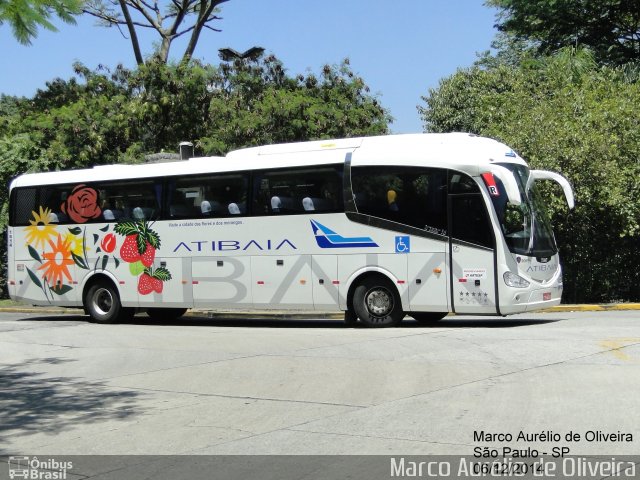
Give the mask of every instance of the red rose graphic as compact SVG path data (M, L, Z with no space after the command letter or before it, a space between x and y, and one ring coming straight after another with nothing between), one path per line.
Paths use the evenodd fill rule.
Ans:
M96 190L83 184L75 187L61 207L62 212L68 215L74 223L84 223L91 219L98 218L101 214L101 208L97 205L98 198L98 194Z
M114 234L113 233L109 233L102 239L101 243L101 247L104 252L109 253L113 252L116 246L116 238Z

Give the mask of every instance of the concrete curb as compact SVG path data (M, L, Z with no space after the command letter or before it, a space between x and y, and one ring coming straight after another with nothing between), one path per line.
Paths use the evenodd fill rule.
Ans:
M285 311L281 310L273 311L247 311L194 309L187 312L185 316L196 317L203 317L221 319L243 319L247 317L277 319L343 319L344 315L341 313L321 311ZM619 311L640 310L640 303L622 303L618 304L569 304L561 305L542 310L539 312L584 312L607 311ZM0 313L27 313L50 314L84 315L84 311L80 308L15 306L13 307L0 307Z

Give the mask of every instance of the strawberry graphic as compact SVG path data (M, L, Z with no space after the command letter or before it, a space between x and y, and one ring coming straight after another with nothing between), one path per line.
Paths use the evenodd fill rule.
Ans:
M134 263L140 260L141 256L138 250L138 236L136 233L131 235L127 235L124 242L121 247L120 251L120 255L123 261L131 263Z
M147 241L146 243L146 247L140 258L141 261L144 266L149 267L152 265L155 257L156 248L154 247Z
M171 280L171 273L165 268L162 267L154 270L146 268L144 273L139 277L138 284L138 292L142 295L147 295L155 291L157 293L162 293L163 289L163 282Z
M139 277L138 284L138 292L142 295L147 295L154 291L154 280L151 276L145 273Z
M142 295L148 295L153 292L162 293L163 289L163 282L171 280L171 273L164 267L153 269L156 252L160 247L160 239L158 234L150 228L148 222L141 220L136 221L126 221L117 223L114 230L117 234L126 236L120 250L120 256L122 260L129 263L129 269L132 275L138 276L138 292Z

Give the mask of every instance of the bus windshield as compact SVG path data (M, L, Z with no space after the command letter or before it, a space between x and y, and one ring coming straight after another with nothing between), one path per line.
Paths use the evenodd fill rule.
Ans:
M516 206L508 203L504 187L499 189L498 195L492 196L493 204L500 222L501 228L507 244L512 253L529 256L540 257L549 257L556 254L558 250L550 223L546 212L546 208L533 182L527 190L527 183L529 176L529 168L525 166L511 163L502 163L501 166L511 171L516 179L522 200L521 204Z

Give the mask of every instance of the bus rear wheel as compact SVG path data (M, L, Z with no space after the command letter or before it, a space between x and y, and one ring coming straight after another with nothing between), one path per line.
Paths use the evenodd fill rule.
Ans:
M437 323L440 320L444 318L447 314L447 312L411 312L409 315L417 321L418 323L426 325L433 324Z
M111 282L104 280L99 280L91 285L86 292L84 299L84 306L92 322L106 324L129 320L132 318L135 312L133 308L126 308L122 306L117 290Z
M175 320L181 317L186 313L187 309L185 308L150 308L146 310L147 315L152 319L156 321L167 320Z
M378 275L366 277L358 283L353 292L353 308L355 313L362 323L369 327L393 327L398 325L404 316L400 299L395 286L385 277Z

